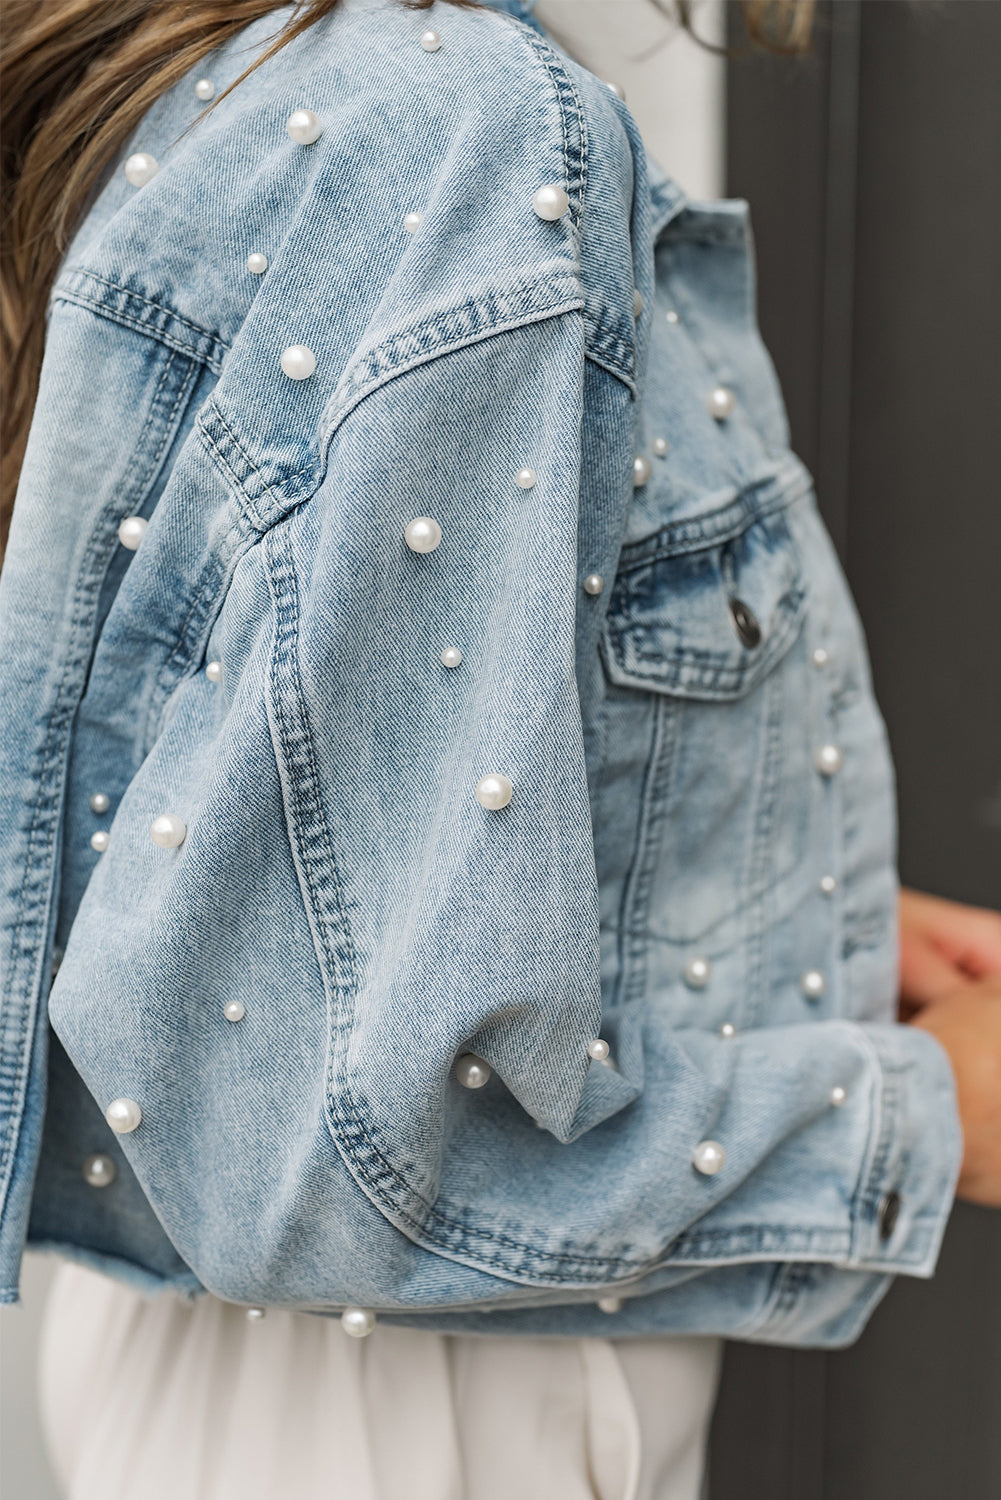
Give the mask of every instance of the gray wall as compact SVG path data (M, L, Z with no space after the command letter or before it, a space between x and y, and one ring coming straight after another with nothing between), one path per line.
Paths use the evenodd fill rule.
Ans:
M1001 907L1001 684L999 670L1001 502L1001 4L974 0L906 4L896 0L827 0L811 59L732 61L728 81L728 192L750 199L757 240L761 323L783 380L797 448L817 476L819 496L866 624L876 683L897 763L903 880L921 888L985 905ZM931 1284L900 1278L854 1349L834 1354L730 1347L713 1434L711 1500L998 1500L1001 1483L1001 1214L956 1206L937 1275Z

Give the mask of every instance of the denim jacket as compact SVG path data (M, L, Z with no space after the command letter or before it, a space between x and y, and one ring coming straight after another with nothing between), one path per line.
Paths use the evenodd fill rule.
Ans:
M895 1273L932 1274L961 1148L950 1065L933 1038L897 1024L893 777L857 617L801 463L790 453L780 391L757 331L746 204L693 202L647 161L627 109L606 85L552 49L519 5L414 12L391 0L353 0L310 28L203 117L203 108L261 51L282 17L257 22L159 100L97 192L54 286L43 372L2 585L2 1296L14 1300L24 1241L70 1255L140 1286L332 1313L349 1306L433 1329L554 1334L706 1333L809 1346L853 1339Z

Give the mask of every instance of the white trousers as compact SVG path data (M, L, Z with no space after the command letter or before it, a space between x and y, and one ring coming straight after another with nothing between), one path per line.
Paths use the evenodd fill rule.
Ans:
M66 1262L56 1275L44 1317L40 1373L42 1415L53 1463L67 1500L318 1500L699 1500L706 1436L718 1378L720 1343L706 1339L541 1339L444 1335L380 1325L362 1341L345 1336L337 1319L270 1309L262 1320L249 1322L243 1309L206 1295L191 1305L169 1292L152 1300L90 1270Z

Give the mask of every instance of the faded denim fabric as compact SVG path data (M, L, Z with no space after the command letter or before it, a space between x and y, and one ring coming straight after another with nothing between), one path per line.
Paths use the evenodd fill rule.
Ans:
M780 392L755 326L752 252L744 203L695 204L647 162L627 108L517 16L361 0L311 28L201 119L195 77L226 86L279 24L257 23L158 102L103 185L67 256L52 298L47 353L3 581L2 817L2 1295L13 1300L25 1238L138 1284L329 1312L357 1303L418 1327L554 1334L696 1332L806 1345L853 1339L895 1273L931 1275L954 1188L961 1148L950 1065L933 1038L897 1025L893 782L858 621L802 465L790 452ZM115 1136L102 1112L120 1096L142 1106L138 1129ZM491 772L514 784L508 806L487 811L473 790ZM553 222L532 210L540 184L563 187L570 211ZM404 528L424 515L442 527L435 551L411 551ZM287 117L305 105L324 127L310 146L289 139ZM455 1062L473 1052L493 1069L484 1088L461 1087ZM315 374L290 380L279 357L297 343L315 352ZM187 826L179 848L153 843L151 821L170 812ZM98 1151L118 1165L110 1186L90 1186L81 1163ZM122 164L141 149L160 171L137 189ZM150 519L137 552L116 540L124 516ZM715 1175L692 1165L706 1140L726 1150Z

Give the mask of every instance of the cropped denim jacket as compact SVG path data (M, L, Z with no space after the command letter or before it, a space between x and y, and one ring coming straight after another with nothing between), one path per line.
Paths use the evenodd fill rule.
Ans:
M757 331L746 204L693 202L647 161L627 109L611 90L550 46L521 5L413 12L392 0L350 0L205 111L285 19L256 23L158 101L102 184L65 258L52 297L44 367L2 583L0 1148L2 1296L15 1300L24 1242L70 1255L137 1285L333 1314L350 1305L414 1326L504 1334L713 1334L806 1346L854 1339L894 1274L931 1275L954 1187L961 1147L950 1067L933 1038L897 1024L893 777L857 617L801 463L790 452L779 387Z

